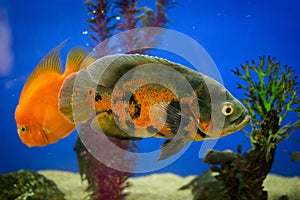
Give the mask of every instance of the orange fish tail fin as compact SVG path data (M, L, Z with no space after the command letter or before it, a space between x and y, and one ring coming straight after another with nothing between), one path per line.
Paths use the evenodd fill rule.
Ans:
M96 60L96 58L88 54L88 52L84 49L80 47L76 47L72 49L71 50L68 54L66 64L66 70L65 68L64 76L67 76L72 73L75 72L79 71L80 69L84 69L86 68Z

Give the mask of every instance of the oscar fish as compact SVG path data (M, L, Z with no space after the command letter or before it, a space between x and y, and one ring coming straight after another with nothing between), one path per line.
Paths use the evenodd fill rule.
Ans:
M136 54L118 54L102 57L96 61L87 68L73 74L66 78L59 93L59 109L70 123L81 124L89 122L92 129L105 134L110 137L122 139L141 139L147 137L164 138L168 139L162 145L159 160L165 159L175 154L183 148L188 142L221 137L237 131L245 127L250 121L247 109L222 85L215 80L207 76L182 65L158 57Z
M29 147L36 146L43 146L54 143L70 134L75 128L74 124L69 122L60 112L58 108L58 94L63 82L66 77L82 68L86 67L95 60L88 57L88 53L82 48L73 48L68 54L66 62L66 67L64 73L62 73L62 69L59 52L63 45L63 42L50 52L37 66L28 78L22 90L18 104L15 111L15 118L17 125L17 131L21 141Z

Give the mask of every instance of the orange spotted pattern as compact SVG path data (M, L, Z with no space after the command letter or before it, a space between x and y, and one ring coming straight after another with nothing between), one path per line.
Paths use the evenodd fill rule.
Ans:
M199 125L202 131L202 132L207 133L209 129L211 123L209 122L211 121L206 122L202 121L199 117Z
M104 94L102 95L101 96L101 100L95 101L95 107L97 112L101 112L108 111L111 109L111 95L109 94Z
M165 89L158 90L158 89L149 85L148 86L139 88L134 92L134 95L137 102L141 105L140 116L137 118L133 119L134 123L135 123L140 126L149 126L151 123L149 112L152 106L161 102L164 102L169 103L173 100L177 99L173 92L171 90ZM131 108L129 111L131 111L129 112L136 111ZM129 113L132 114L134 113Z
M95 101L95 107L97 112L103 112L111 110L113 105L114 113L118 116L118 120L121 122L131 121L135 127L135 129L138 129L138 126L147 128L147 127L151 126L158 129L161 133L168 137L174 136L172 135L171 128L166 125L162 125L160 121L151 121L150 110L152 106L161 102L168 104L173 100L177 100L177 98L171 90L165 88L159 87L158 88L150 84L148 84L136 89L133 93L134 101L127 102L122 100L125 93L117 89L114 91L113 98L115 98L115 101L111 101L112 95L108 94L102 94L100 100ZM136 83L128 82L124 84L122 89L125 90L132 87L136 84L140 85L143 82ZM87 91L89 95L95 95L93 92ZM135 117L131 117L137 113L139 114Z

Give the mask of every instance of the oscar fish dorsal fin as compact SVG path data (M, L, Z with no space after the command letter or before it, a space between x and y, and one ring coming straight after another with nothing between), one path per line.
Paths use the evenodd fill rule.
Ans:
M137 54L118 54L114 55L111 55L103 57L94 62L88 69L91 73L94 79L106 86L113 87L118 80L126 73L130 70L140 65L147 64L161 64L169 66L180 66L179 64L169 61L165 59L152 56Z
M72 72L76 72L80 70L78 69L84 69L86 68L96 60L96 58L88 54L88 53L84 48L80 47L76 47L72 49L71 49L69 53L68 54L66 64L66 69L64 73L64 75L68 75L72 73Z
M55 48L46 55L40 62L34 70L30 75L27 80L23 88L22 94L35 84L35 80L42 75L43 75L48 72L52 72L56 73L61 74L62 69L61 68L61 61L59 56L59 52L60 50L63 46L65 42L63 42ZM22 99L22 95L21 96Z

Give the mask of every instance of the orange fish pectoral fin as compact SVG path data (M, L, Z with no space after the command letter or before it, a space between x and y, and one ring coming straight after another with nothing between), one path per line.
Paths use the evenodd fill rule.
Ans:
M30 75L27 80L23 88L23 89L22 93L23 94L32 86L36 86L36 84L35 80L42 75L49 72L53 72L61 75L61 61L59 56L59 52L64 44L64 42L63 42L55 48L46 55L40 62L34 70ZM22 97L22 96L21 94L21 99Z
M64 74L66 76L74 72L76 72L80 70L80 69L84 69L86 68L95 61L96 61L97 58L90 55L88 53L84 48L80 47L76 47L72 49L71 49L67 56L66 67Z

